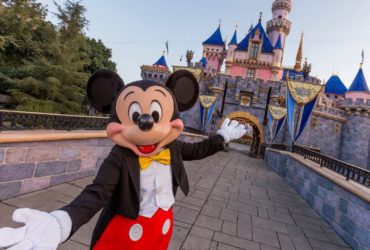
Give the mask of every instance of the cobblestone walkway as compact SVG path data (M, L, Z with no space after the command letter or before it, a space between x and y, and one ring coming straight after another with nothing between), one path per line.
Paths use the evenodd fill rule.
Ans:
M170 249L192 249L196 250L211 249L219 250L234 249L259 249L263 250L272 249L295 249L299 250L312 249L339 250L349 248L341 239L315 211L311 209L305 201L301 199L295 191L284 183L282 179L273 172L266 169L264 162L235 152L222 152L201 161L187 162L186 167L192 189L186 198L179 190L174 208L175 218L175 227L171 242ZM29 207L49 211L56 209L71 201L87 184L91 182L92 178L87 178L54 187L0 202L0 227L17 225L10 221L12 211L17 207ZM58 249L64 250L83 250L88 249L92 230L96 222L97 215L91 222L84 226L67 242Z

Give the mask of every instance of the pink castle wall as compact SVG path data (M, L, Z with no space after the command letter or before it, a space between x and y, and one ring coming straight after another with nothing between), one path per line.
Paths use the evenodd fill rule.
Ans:
M267 81L271 79L271 71L267 69L258 69L256 73L257 74L257 78L264 80L262 81Z
M221 46L214 46L206 45L204 48L203 52L203 56L206 57L206 58L208 62L207 68L209 68L219 71L221 67L221 65L218 58L213 56L205 55L208 53L219 53L224 51L224 48Z
M244 71L245 73L244 67L238 66L233 66L231 69L231 76L234 77L239 76L244 77Z
M345 98L348 99L352 99L354 101L357 99L364 99L365 101L370 100L370 93L358 92L349 92L345 93Z

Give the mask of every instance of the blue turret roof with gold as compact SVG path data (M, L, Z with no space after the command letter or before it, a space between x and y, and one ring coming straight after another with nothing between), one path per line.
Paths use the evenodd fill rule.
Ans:
M344 95L347 90L347 88L339 77L340 76L336 75L333 74L327 82L325 86L325 93L328 94Z
M152 65L156 66L160 66L168 68L164 55L163 55Z
M237 50L242 50L247 51L249 46L249 40L254 37L257 31L259 32L259 39L263 41L262 46L262 52L265 53L273 53L273 47L260 21L246 36L238 45Z
M224 46L225 44L222 38L220 27L219 25L217 29L207 40L206 40L201 44L205 45L209 45Z
M238 44L237 41L237 30L235 30L234 34L229 44L227 45L237 45Z
M364 75L362 68L361 66L360 68L348 91L349 92L370 92L368 86L367 87L367 82Z
M282 50L284 48L282 46L281 35L279 35L278 39L275 45L274 49L278 49Z

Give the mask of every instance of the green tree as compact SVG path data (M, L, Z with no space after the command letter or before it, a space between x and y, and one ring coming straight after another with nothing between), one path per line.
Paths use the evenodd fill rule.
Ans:
M74 2L67 0L63 7L57 5L58 13L55 14L59 21L57 27L45 19L47 12L46 8L35 0L0 0L0 93L9 94L15 98L18 104L16 110L77 114L86 112L84 106L86 82L91 73L103 68L115 70L116 65L111 60L112 53L102 42L87 37L84 32L88 23L85 16L86 10L80 1Z

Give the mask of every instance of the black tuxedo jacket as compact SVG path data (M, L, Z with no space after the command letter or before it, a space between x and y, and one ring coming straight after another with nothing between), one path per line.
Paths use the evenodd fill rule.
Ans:
M134 219L138 218L139 208L140 182L140 169L137 155L130 150L121 146L115 145L107 157L102 164L95 179L91 185L87 186L75 200L70 204L60 209L67 212L71 218L72 222L72 231L70 237L83 225L89 221L102 207L103 209L92 236L91 248L93 247L114 215L118 214L124 217ZM215 153L222 150L224 140L222 136L217 135L198 143L187 143L177 140L171 143L167 146L170 150L171 156L171 164L173 180L173 191L175 195L179 186L186 196L189 191L189 185L187 175L182 161L186 161L202 159Z

